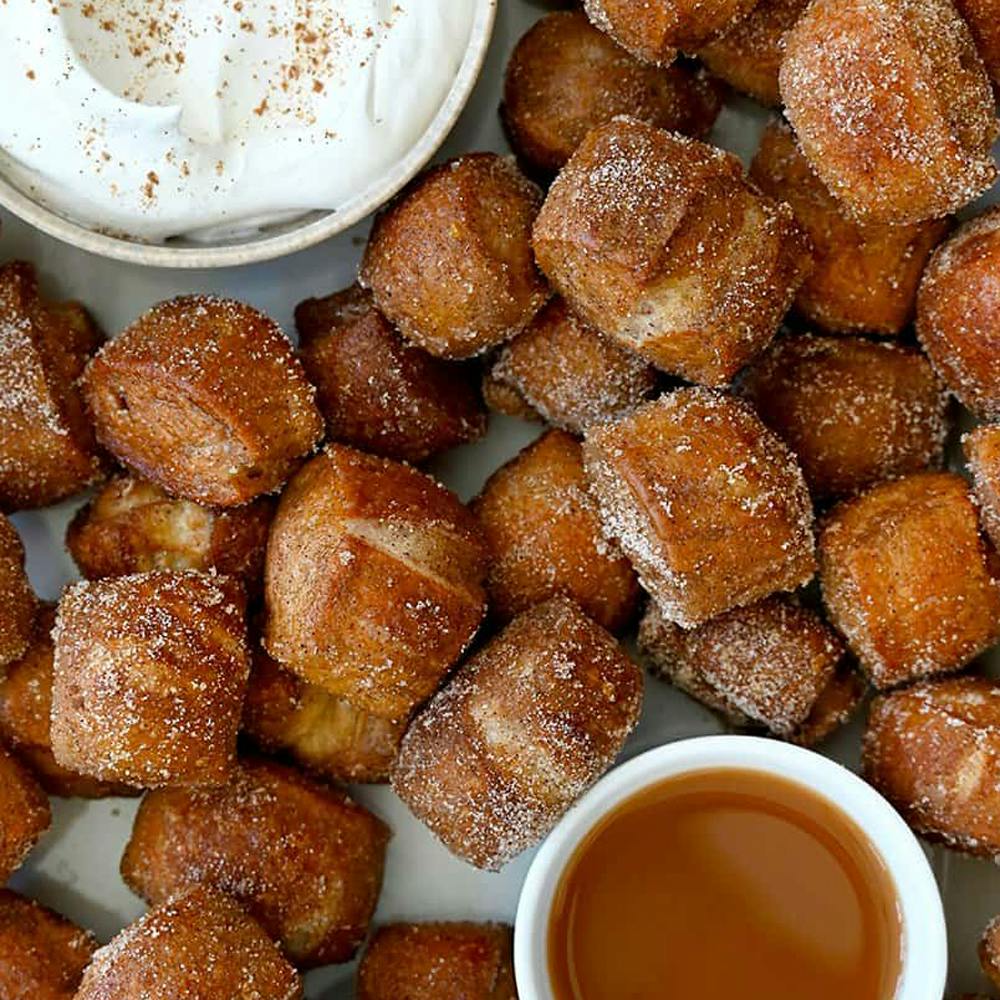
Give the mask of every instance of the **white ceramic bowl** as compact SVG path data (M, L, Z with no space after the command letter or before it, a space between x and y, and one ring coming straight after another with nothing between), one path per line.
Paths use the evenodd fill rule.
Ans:
M684 740L649 751L609 773L571 809L542 846L531 865L521 893L515 925L515 971L520 994L535 1000L553 1000L548 970L547 931L552 900L565 867L585 835L616 806L643 789L671 777L707 769L739 769L759 771L799 783L832 802L865 832L887 867L898 893L904 938L901 981L894 1000L942 1000L947 971L947 939L942 904L933 874L918 841L890 805L855 774L819 754L773 740L740 736L713 736Z
M74 222L36 202L0 176L0 204L36 228L71 245L101 256L147 266L179 268L207 268L242 265L276 258L297 252L336 235L378 209L402 188L428 163L447 137L466 104L481 71L492 37L498 0L454 0L474 3L477 8L468 48L448 94L428 128L408 153L386 172L373 178L369 186L332 211L312 212L296 220L268 227L253 235L216 244L179 240L159 245L101 234Z

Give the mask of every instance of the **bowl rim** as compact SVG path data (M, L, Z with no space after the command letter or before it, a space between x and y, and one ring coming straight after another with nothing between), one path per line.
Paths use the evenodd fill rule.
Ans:
M659 781L703 770L736 768L772 774L801 785L831 802L862 829L885 864L896 889L903 931L902 969L894 1000L941 1000L947 979L948 947L943 905L933 872L919 841L892 806L858 775L819 753L767 738L738 735L716 735L679 740L647 751L609 772L569 810L532 860L520 894L515 921L514 965L517 982L533 1000L553 1000L548 970L547 926L554 896L565 867L583 838L616 806Z
M320 218L282 233L232 245L176 246L148 243L100 233L65 217L27 196L0 173L0 205L42 232L79 249L114 260L151 267L194 269L236 266L272 260L307 249L346 230L369 215L390 200L423 169L440 148L462 113L478 80L488 52L495 25L498 0L475 0L477 7L466 52L448 94L425 131L405 155L366 188L337 209L324 212Z

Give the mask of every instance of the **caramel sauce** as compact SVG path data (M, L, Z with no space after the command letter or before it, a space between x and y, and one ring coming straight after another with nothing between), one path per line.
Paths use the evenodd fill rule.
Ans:
M892 1000L901 972L902 934L896 894L890 875L864 833L839 809L804 786L760 772L720 769L692 773L660 783L627 800L593 829L570 860L553 900L548 936L550 974L555 1000L852 1000Z

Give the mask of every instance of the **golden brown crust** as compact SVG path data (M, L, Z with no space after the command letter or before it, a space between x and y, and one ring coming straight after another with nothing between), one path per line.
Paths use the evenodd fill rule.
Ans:
M1000 546L1000 425L980 425L963 438L963 448L973 482L973 490L979 505L979 512L982 525L995 547Z
M0 882L6 882L12 873L19 868L42 835L49 829L51 822L51 808L44 791L29 771L5 749L0 748L0 815L4 816L0 827Z
M642 676L610 635L565 598L556 598L517 617L509 626L458 670L446 687L417 716L406 733L392 776L392 786L411 811L455 854L477 867L495 870L544 837L576 799L611 766L638 718L642 700Z
M878 698L872 703L863 746L864 776L892 803L915 831L969 853L992 857L1000 856L1000 688L990 681L975 677L962 677L933 682L924 682Z
M558 594L573 599L590 617L614 633L625 628L634 617L640 592L634 571L617 546L604 540L595 502L588 492L580 444L565 431L551 430L494 473L471 506L481 525L490 551L490 566L487 583L491 616L502 623Z
M169 496L156 484L124 473L111 480L74 517L67 528L66 545L82 574L89 579L127 575L161 569L211 571L242 578L249 589L257 590L262 578L267 535L274 507L271 498L260 498L244 506L231 509L212 508Z
M941 465L949 426L947 398L943 387L924 355L915 348L854 337L818 337L805 334L779 338L752 364L743 377L742 388L764 422L795 452L814 497L829 498L853 493L880 481Z
M996 0L956 0L955 5L969 27L980 55L995 87L1000 88L1000 2Z
M491 372L487 372L482 381L481 390L484 401L489 409L506 415L534 423L542 423L542 417L520 394L517 390L510 385L493 376Z
M997 270L1000 266L1000 207L994 207L960 226L952 237L936 250L923 274L918 294L916 328L917 334L932 363L956 397L980 418L990 420L1000 419L1000 307L995 290Z
M621 118L590 132L552 186L534 227L533 244L540 267L571 308L592 326L667 371L709 385L725 385L774 335L808 267L808 245L788 207L762 195L745 178L739 161L731 154L628 118Z
M158 571L151 573L71 584L59 604L54 642L51 742L58 764L103 781L122 782L139 787L219 783L228 780L235 760L236 740L249 666L245 637L245 593L236 579L189 572Z
M376 306L405 337L433 355L457 359L472 357L519 333L549 296L535 266L530 245L531 227L541 203L541 192L521 174L513 162L489 152L463 156L426 171L376 220L361 264L360 283L371 290Z
M876 687L887 688L922 677L957 670L1000 638L1000 585L996 577L997 553L980 534L976 510L964 479L953 473L923 472L880 485L836 507L827 518L820 537L820 577L823 595L832 623L841 632Z
M798 148L791 130L781 121L773 121L765 130L749 172L753 179L770 197L787 202L811 241L813 266L795 297L795 308L805 319L830 332L868 332L895 336L913 319L920 276L935 246L945 237L951 227L951 219L936 219L904 225L857 222L827 189Z
M99 949L86 973L75 1000L258 1000L302 1000L304 987L295 969L285 961L259 925L226 896L198 886L155 907L116 936L108 946Z
M470 367L441 360L404 341L372 304L370 296L356 285L327 297L303 301L296 309L296 323L300 336L300 357L308 377L317 387L317 403L325 419L329 438L384 457L419 463L447 449L479 439L486 430L486 416Z
M431 694L474 636L485 611L486 548L477 521L450 491L411 467L332 444L296 475L283 495L273 523L268 547L265 584L268 615L264 643L272 657L305 679L373 714L400 720Z
M992 185L998 173L989 151L998 131L991 85L967 27L948 0L815 0L785 38L786 50L780 73L780 86L787 113L808 160L827 187L856 217L874 222L910 223L940 217L964 206Z
M1000 988L1000 917L995 917L986 927L980 939L978 950L978 954L982 970L994 986Z
M190 884L203 884L232 895L255 917L296 965L304 968L349 960L363 940L379 894L389 830L383 822L342 793L277 764L254 759L242 761L229 785L218 789L164 789L149 793L141 804L122 862L122 875L128 886L154 906Z
M322 419L314 403L314 392L280 327L262 313L237 301L207 296L186 296L163 302L150 309L92 359L83 377L84 395L100 440L119 460L176 496L207 504L235 506L277 489L322 437Z
M103 464L75 382L90 355L104 339L84 309L76 303L51 303L41 297L33 265L15 261L0 267L0 511L44 507L84 489L103 475Z
M867 690L867 683L854 667L842 662L827 685L821 692L808 717L789 738L792 743L811 748L821 743L847 722L861 705Z
M517 1000L512 963L512 929L507 925L462 923L395 924L380 927L375 933L359 966L357 981L357 1000Z
M0 513L0 669L23 654L30 640L37 606L37 602L25 571L25 553L20 537L13 525L4 515Z
M543 176L557 173L580 144L587 132L622 113L656 126L700 138L709 132L722 106L722 90L702 73L682 64L661 68L641 62L592 25L581 10L552 12L538 21L518 42L507 65L501 116L513 147L526 168Z
M815 572L812 506L802 473L791 451L762 423L747 403L706 389L692 388L674 391L645 406L618 423L590 428L584 444L584 460L592 490L597 497L606 536L616 539L637 570L644 587L656 599L665 618L689 629L731 608L752 603L780 590L792 590L808 582Z

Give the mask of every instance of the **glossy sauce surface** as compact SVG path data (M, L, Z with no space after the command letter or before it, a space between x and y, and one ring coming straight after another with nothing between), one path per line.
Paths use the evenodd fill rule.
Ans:
M708 1000L890 1000L895 995L901 968L902 936L896 893L888 872L861 830L839 809L804 786L750 770L709 770L666 780L625 801L591 831L567 866L553 902L548 943L553 992L558 1000Z

